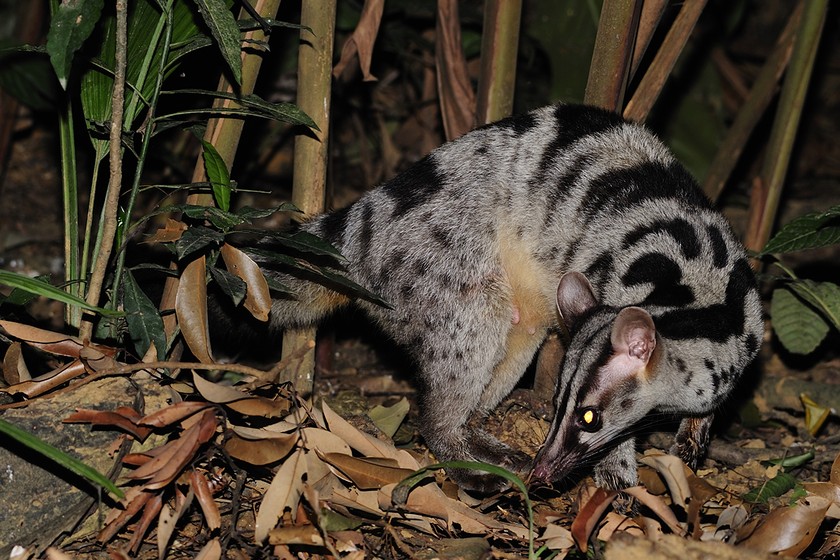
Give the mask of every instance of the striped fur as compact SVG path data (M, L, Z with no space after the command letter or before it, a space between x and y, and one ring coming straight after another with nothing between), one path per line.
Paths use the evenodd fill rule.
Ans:
M533 474L549 481L565 476L574 466L611 447L598 470L601 481L615 488L636 481L632 443L623 444L633 426L653 411L705 418L723 401L757 351L763 328L758 293L743 251L723 217L706 200L688 173L653 134L606 111L575 105L554 105L483 127L441 147L346 209L316 217L302 227L329 240L349 259L348 276L390 301L393 310L355 301L390 336L405 347L416 362L422 394L423 436L439 460L483 460L522 471L530 468L530 458L503 445L474 425L514 387L545 337L558 323L555 299L561 277L572 270L589 280L592 298L575 322L556 394L557 414ZM636 306L653 319L656 346L643 366L614 378L607 374L624 364L637 364L617 357L610 336L621 308ZM286 277L299 298L279 301L272 308L271 324L276 328L314 323L335 306L351 301L348 297ZM579 428L580 411L588 406L599 406L601 429L590 433ZM489 491L499 482L472 472L454 472L463 485Z

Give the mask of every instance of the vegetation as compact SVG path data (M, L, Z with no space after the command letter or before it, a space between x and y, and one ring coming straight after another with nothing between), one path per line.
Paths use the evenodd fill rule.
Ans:
M599 104L655 127L698 177L711 198L748 209L747 246L783 270L784 277L766 279L774 287L768 313L779 342L792 353L818 353L831 328L840 329L840 289L837 282L800 279L789 253L838 245L837 206L795 219L768 240L780 206L828 11L826 0L802 1L766 54L763 70L750 63L751 89L722 52L756 16L751 3L579 1L569 3L486 1L484 8L451 0L325 1L318 11L268 0L244 3L227 0L50 0L47 38L25 38L1 52L0 87L57 131L63 210L63 276L60 280L0 270L0 338L5 348L1 410L22 409L119 375L129 379L155 408L130 403L105 409L81 402L76 413L41 423L71 423L121 431L134 445L119 458L124 469L116 483L0 418L0 447L28 448L47 457L81 487L75 475L108 492L101 504L107 512L101 525L59 546L77 555L108 547L114 554L167 557L177 549L209 559L236 552L252 557L408 557L429 546L441 555L504 554L538 557L596 553L617 533L689 537L667 546L694 546L690 539L720 541L772 553L830 555L834 546L825 519L834 519L840 472L833 443L759 454L740 452L739 472L687 473L678 459L649 450L642 459L642 487L628 490L641 512L636 520L610 509L616 495L582 483L574 497L531 488L507 472L514 489L480 502L457 492L405 428L410 409L407 399L367 411L379 439L352 425L325 400L313 405L314 334L287 339L283 356L267 367L218 362L210 341L207 292L212 289L259 322L267 320L271 299L288 291L259 265L299 272L377 303L388 304L341 275L343 257L323 239L282 228L271 233L272 250L244 248L238 241L320 210L330 182L376 184L404 163L478 123L556 99ZM761 411L806 439L826 425L835 398L828 391L802 399L814 421ZM271 192L261 174L272 154L285 152L295 138L295 191ZM62 327L39 328L27 314L37 296L64 303ZM505 423L530 434L517 442L536 449L546 426L526 409L522 418L507 410ZM34 553L56 538L20 533L0 545L24 544ZM3 7L17 17L39 19L38 11ZM10 136L5 112L0 118L0 149ZM331 56L333 27L341 55ZM763 165L747 160L766 148ZM428 535L458 536L444 545ZM192 541L178 533L191 524ZM282 88L296 81L297 96ZM775 116L768 112L780 88Z

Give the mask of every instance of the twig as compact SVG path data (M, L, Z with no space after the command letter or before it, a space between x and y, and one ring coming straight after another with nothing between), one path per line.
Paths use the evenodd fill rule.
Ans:
M127 43L127 0L116 0L115 67L111 122L109 138L109 157L110 177L103 214L102 243L100 252L93 268L86 300L90 305L98 305L104 280L107 270L117 228L117 220L122 182L122 138L125 89ZM86 341L90 339L94 325L89 319L81 323L79 337Z

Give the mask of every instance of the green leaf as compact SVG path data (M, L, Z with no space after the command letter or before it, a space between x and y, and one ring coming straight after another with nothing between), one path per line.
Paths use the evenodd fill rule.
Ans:
M73 1L62 1L58 6L53 16L47 38L47 50L49 54L51 63L62 87L66 89L67 83L75 53L90 35L99 19L105 0L75 0Z
M789 285L795 292L822 313L836 329L840 330L840 286L830 282L817 282L810 280L796 280Z
M247 290L247 285L243 280L227 271L210 265L209 270L212 277L223 292L231 298L235 306L239 306L245 298Z
M123 499L124 493L108 478L82 462L12 424L0 418L0 432L5 434L34 451L41 454L66 469L109 491L118 499Z
M243 97L226 92L198 89L183 89L163 92L162 93L168 95L179 94L191 96L207 96L235 101L246 110L232 108L227 111L246 116L254 116L272 119L291 124L306 126L315 130L319 130L315 122L304 112L294 104L283 102L273 103L266 101L254 94L250 94ZM213 109L202 109L204 110L188 111L159 116L160 119L167 119L180 115L197 114L218 111Z
M123 316L121 312L106 309L90 305L84 300L68 293L63 290L43 281L12 272L0 270L0 284L9 286L13 288L19 289L71 305L75 305L87 310L96 312L106 316Z
M237 225L244 223L245 221L242 217L219 208L207 206L193 205L178 205L171 207L181 211L190 218L208 220L216 227L223 231L226 231Z
M223 57L231 71L236 84L241 84L241 61L240 32L239 27L231 11L223 0L194 0L205 23L210 30L218 46Z
M279 232L275 233L269 232L263 232L265 240L270 240L277 244L299 252L308 253L313 255L330 257L342 262L347 261L336 248L328 242L317 236L304 231L299 231L291 234Z
M25 105L37 111L57 111L61 91L49 59L41 53L36 53L22 46L0 50L0 89L9 94Z
M779 465L786 469L791 469L800 467L814 459L815 455L814 451L812 450L805 453L794 456L768 460L767 463L772 464Z
M407 399L404 396L400 401L389 407L378 405L369 411L368 415L375 425L384 433L389 437L392 438L399 428L409 411L410 405Z
M762 250L760 254L784 253L816 248L840 243L840 205L836 205L824 212L811 213L800 217L793 220L781 228Z
M811 352L818 346L828 333L829 327L825 320L811 308L787 289L781 288L774 290L771 302L770 314L773 328L780 341L788 351L800 354L807 354Z
M788 473L781 472L773 478L767 481L760 487L752 489L743 496L743 500L753 503L767 503L771 498L781 496L787 492L799 486L798 480Z
M270 274L265 274L264 276L267 284L270 290L277 293L287 297L294 297L295 293L287 286L280 282Z
M224 240L224 235L220 232L201 226L192 226L186 230L175 244L176 253L179 259L182 259L193 254L204 251L210 247L215 247L221 244Z
M137 352L138 356L144 356L151 344L155 344L158 359L163 360L166 354L167 344L163 321L157 308L141 289L130 271L126 271L124 278L125 282L123 290L123 304L126 315L126 321L129 334Z
M228 169L222 157L211 143L202 139L203 150L203 154L207 175L212 187L214 198L218 207L226 213L230 210L230 200L231 194L230 177Z
M293 203L285 202L278 206L271 208L253 208L249 206L245 206L236 211L236 215L248 222L258 219L267 217L275 213L288 211L301 213L301 212Z

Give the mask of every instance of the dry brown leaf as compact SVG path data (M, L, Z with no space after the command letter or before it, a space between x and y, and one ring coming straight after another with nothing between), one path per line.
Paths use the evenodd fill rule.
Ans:
M824 520L831 501L819 496L810 496L799 501L793 506L776 508L769 513L751 535L740 544L748 548L769 553L778 553L784 556L796 556L806 548L812 541L820 525Z
M225 404L239 400L252 398L252 395L229 386L211 382L205 379L193 371L193 383L199 392L207 401L218 404Z
M246 294L243 306L258 320L264 322L268 321L272 300L267 282L259 266L248 256L242 251L224 242L220 251L222 257L229 272L237 276L246 283Z
M167 504L163 504L160 514L158 517L157 532L158 554L161 559L166 557L166 552L178 521L192 502L194 494L191 488L186 496L177 487L175 490L175 507L173 508Z
M366 457L380 457L393 458L399 460L396 449L392 443L384 442L355 428L331 409L326 402L322 402L322 407L326 421L327 421L330 431L342 439L352 448Z
M385 517L386 513L379 506L379 496L378 491L367 491L361 492L354 488L348 488L336 480L336 482L331 489L332 491L328 498L325 496L332 504L341 506L350 509L354 509L372 516L381 517ZM324 495L323 487L322 489L322 495Z
M241 414L248 416L256 416L266 418L277 418L287 416L291 405L286 399L273 400L265 397L257 396L249 396L249 398L230 402L223 405Z
M13 385L32 379L22 354L20 342L13 342L8 348L3 361L3 376L7 385Z
M642 529L634 520L613 511L609 511L604 518L604 521L600 527L597 535L597 539L603 541L608 541L615 532L624 532L639 536L645 535Z
M646 488L651 494L658 495L664 494L668 489L659 474L652 468L644 465L639 467L638 472L639 483Z
M79 360L75 360L53 370L47 374L43 374L29 381L24 381L12 386L0 389L0 393L6 393L11 395L22 394L29 398L32 398L47 392L77 377L86 373L86 369L83 363Z
M632 496L649 508L676 534L681 536L685 534L685 530L680 524L672 510L668 506L660 497L650 494L647 490L639 486L624 489L625 493Z
M129 551L135 554L142 543L144 537L152 523L159 515L161 511L163 503L161 494L157 493L152 495L150 499L144 504L143 513L139 521L134 525L132 537L129 541L128 546Z
M574 520L571 527L572 537L579 548L582 552L586 552L588 547L588 540L592 532L606 510L609 507L616 496L617 492L601 488L597 488L590 497L583 505Z
M194 560L220 560L222 552L221 545L218 537L215 537L207 543L199 552L196 556Z
M0 327L11 337L53 354L69 357L78 358L81 350L86 347L94 348L104 354L112 357L117 354L118 349L108 346L90 343L86 344L76 337L30 326L25 324L0 319Z
M475 95L472 88L462 47L461 26L458 15L458 0L438 0L437 5L436 32L436 68L438 91L446 139L450 141L459 137L475 127Z
M307 449L311 449L323 454L330 453L341 453L347 455L352 453L350 446L345 441L335 434L320 428L309 427L301 429L302 438L304 445Z
M569 529L557 523L551 523L546 526L544 531L538 540L543 541L546 547L552 550L569 550L576 545Z
M202 363L214 363L210 345L207 304L206 267L206 259L203 255L188 263L181 273L176 296L175 309L179 327L183 337L194 356Z
M158 428L165 427L177 423L194 414L211 406L207 402L193 401L183 401L169 406L149 414L138 420L138 425L148 426Z
M833 483L829 482L815 482L811 483L803 483L803 487L810 493L825 498L832 503L826 513L827 517L838 519L840 514L840 487Z
M183 233L187 229L187 225L183 222L167 218L166 224L157 230L151 235L145 238L144 243L172 243L178 241L181 237Z
M688 527L692 529L692 538L698 540L702 533L700 518L701 510L706 503L713 497L720 493L720 489L715 487L696 475L686 468L687 476L686 476L690 491L690 502L688 503L687 516Z
M298 430L299 426L285 421L281 421L276 423L265 426L261 428L254 428L243 426L230 425L230 428L242 438L255 440L262 439L268 439L276 437L282 437L290 432Z
M86 367L89 373L95 373L104 370L114 370L123 365L112 357L104 354L96 348L90 347L83 347L79 353L79 357Z
M640 462L653 468L662 476L668 487L672 502L685 509L689 497L691 497L691 492L685 472L685 465L682 460L673 455L661 453L647 454L641 458Z
M837 456L832 464L829 481L835 484L840 485L840 452Z
M96 426L108 426L120 429L130 434L136 439L141 442L152 432L152 428L137 425L137 421L140 417L139 413L133 409L126 407L120 407L114 411L82 409L77 409L77 411L61 421L64 423L86 423Z
M221 527L221 518L218 505L214 499L212 493L209 483L204 473L198 471L194 469L189 472L190 487L194 492L204 515L208 527L211 531Z
M303 488L302 476L306 473L306 463L303 449L298 449L279 468L263 498L256 516L255 531L255 542L259 544L263 543L268 535L270 530L274 528L287 507L290 508L293 521L295 518L298 504Z
M318 528L313 525L304 525L300 526L288 526L271 529L268 534L269 544L273 545L286 544L317 546L324 546L325 542Z
M225 449L232 457L253 465L267 465L281 460L291 452L298 440L298 433L280 434L275 437L258 440L245 439L234 435L225 442Z
M370 72L373 45L377 37L384 6L384 0L365 0L361 15L355 30L343 45L340 59L333 69L333 77L338 78L357 53L364 81L372 81L377 80Z
M388 484L397 483L412 475L414 471L378 464L374 461L339 453L326 453L321 456L326 462L340 470L346 476L361 490L378 489Z
M433 482L413 487L408 495L407 502L401 506L401 510L442 519L448 521L449 505L450 499ZM396 483L383 486L378 492L378 506L384 510L394 510L392 493Z

